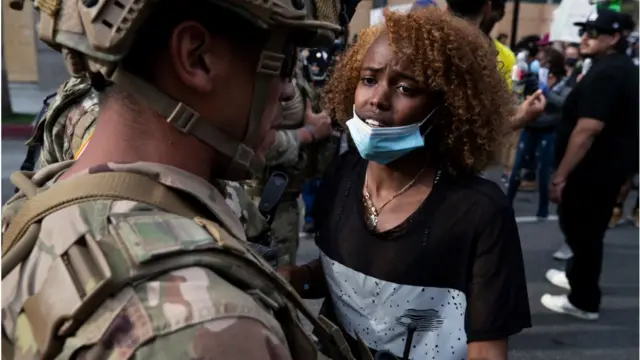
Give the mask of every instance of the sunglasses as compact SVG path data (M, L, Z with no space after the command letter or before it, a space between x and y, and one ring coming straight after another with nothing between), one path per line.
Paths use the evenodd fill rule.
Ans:
M580 37L581 37L586 34L589 39L597 39L599 36L604 35L611 35L611 32L607 32L594 28L590 28L584 27L579 29L578 33Z

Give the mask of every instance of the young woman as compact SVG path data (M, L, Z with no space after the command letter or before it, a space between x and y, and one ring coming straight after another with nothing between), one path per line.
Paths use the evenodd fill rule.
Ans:
M407 14L385 13L386 26L362 31L357 42L341 59L328 83L324 106L336 119L344 119L356 148L344 154L325 175L316 202L317 244L321 252L318 260L300 267L280 269L301 295L308 298L326 297L322 313L340 326L354 352L369 351L376 353L386 352L408 359L506 359L508 337L531 325L524 270L518 232L510 204L497 185L476 175L490 163L511 113L513 101L495 65L495 50L478 30L438 9L424 9Z

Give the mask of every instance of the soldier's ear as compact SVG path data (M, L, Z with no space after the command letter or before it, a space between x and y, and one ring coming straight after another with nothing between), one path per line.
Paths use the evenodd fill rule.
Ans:
M220 59L216 59L222 53L215 49L214 40L208 31L200 24L194 21L187 21L178 25L174 30L172 34L169 48L172 63L175 71L180 80L188 86L199 92L210 92L213 88L214 83L213 76L216 69L216 62Z

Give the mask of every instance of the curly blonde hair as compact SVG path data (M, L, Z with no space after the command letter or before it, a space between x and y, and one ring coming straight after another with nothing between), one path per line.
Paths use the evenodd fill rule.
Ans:
M440 107L438 118L432 131L437 132L440 141L437 146L435 159L450 173L469 172L477 173L485 169L495 158L495 154L514 109L514 100L504 79L497 69L496 50L490 40L470 24L437 8L425 8L404 15L384 10L385 24L367 29L359 33L357 42L340 58L331 74L323 95L323 107L332 117L342 122L352 117L355 92L359 82L362 62L369 47L381 34L387 34L389 42L397 56L413 65L413 74L429 92L442 95L444 106Z

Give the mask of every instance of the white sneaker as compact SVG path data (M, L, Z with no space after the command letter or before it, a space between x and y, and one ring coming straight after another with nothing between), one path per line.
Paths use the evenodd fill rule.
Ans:
M566 295L556 295L544 294L541 298L541 302L543 306L550 310L555 312L569 315L585 320L596 321L599 317L599 313L595 312L587 312L579 309L570 303Z
M564 271L554 269L550 269L546 272L545 276L548 281L554 285L567 290L571 290L569 282Z
M571 250L568 245L565 244L553 254L553 258L557 260L561 260L564 261L570 259L573 255L572 251Z

